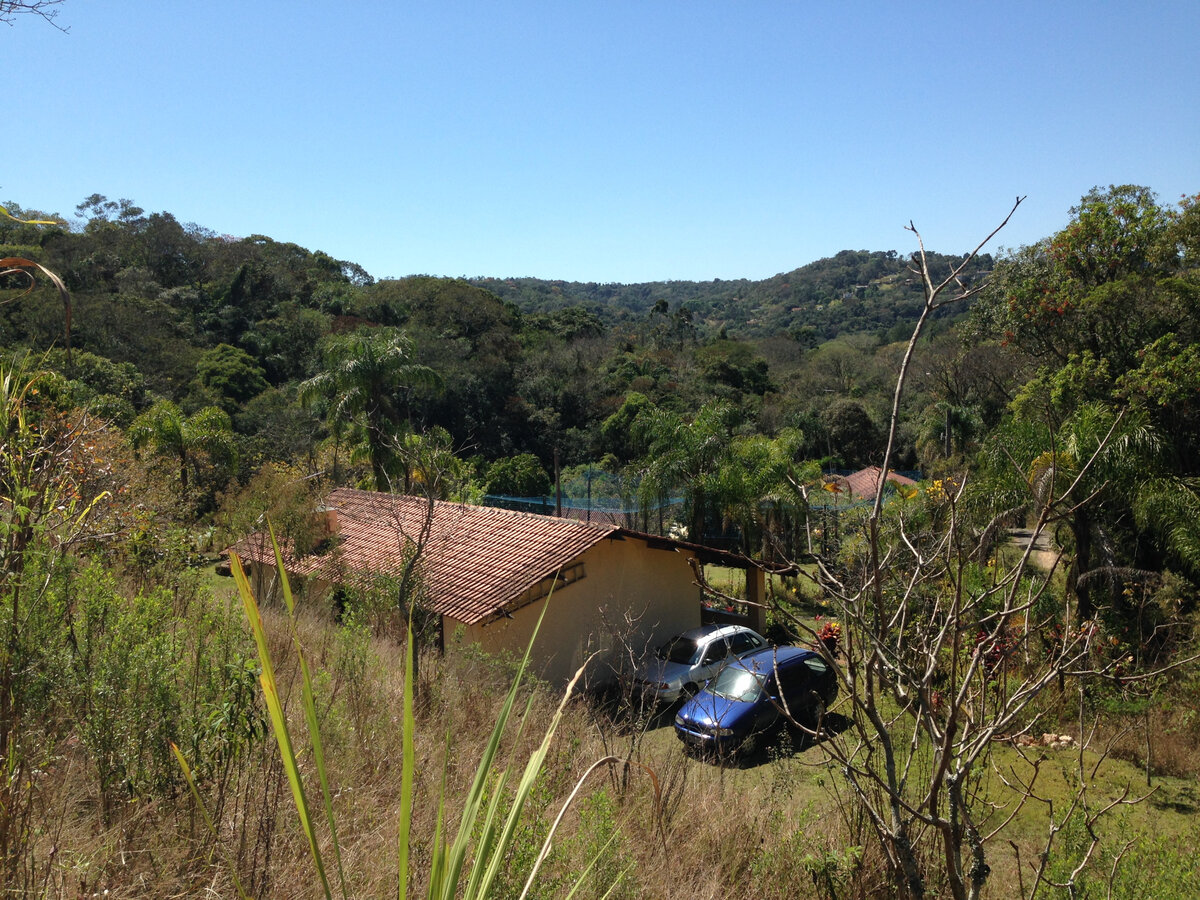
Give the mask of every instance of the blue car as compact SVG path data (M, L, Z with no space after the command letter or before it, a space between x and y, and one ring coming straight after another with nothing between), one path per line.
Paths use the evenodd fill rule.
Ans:
M759 650L725 666L707 686L684 704L675 718L676 735L687 747L703 753L730 756L751 752L760 736L785 720L784 707L795 720L814 722L835 699L839 690L836 675L818 653L804 648L786 646Z

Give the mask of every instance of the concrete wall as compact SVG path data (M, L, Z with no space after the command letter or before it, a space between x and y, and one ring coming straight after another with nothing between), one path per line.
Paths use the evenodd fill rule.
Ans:
M583 555L586 578L556 590L546 601L535 602L491 624L468 627L444 618L447 654L463 644L477 643L485 652L523 654L544 605L549 604L531 658L532 672L552 683L565 684L592 651L602 653L587 669L590 683L608 679L630 649L639 654L679 632L700 624L700 592L684 554L679 551L651 549L637 538L603 541Z

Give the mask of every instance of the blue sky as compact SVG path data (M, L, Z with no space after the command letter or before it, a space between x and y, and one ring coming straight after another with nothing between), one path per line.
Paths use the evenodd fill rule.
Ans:
M66 35L28 16L0 32L9 90L7 164L0 171L0 199L67 216L94 191L232 235L264 234L359 263L377 277L412 274L522 276L604 282L767 277L845 249L912 251L911 218L932 250L965 252L1003 218L1017 194L1029 197L993 247L1026 244L1063 227L1071 207L1092 185L1143 183L1168 203L1200 190L1200 2L873 3L741 2L524 2L386 2L65 0L59 18Z

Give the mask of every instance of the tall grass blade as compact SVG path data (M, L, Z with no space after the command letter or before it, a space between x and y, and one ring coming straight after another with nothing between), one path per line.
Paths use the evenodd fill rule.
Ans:
M477 770L456 837L448 852L448 864L436 887L431 883L430 896L450 900L455 894L467 853L471 834L477 833L470 874L462 896L471 900L490 896L502 867L510 861L508 855L527 801L542 770L552 741L563 718L566 707L591 657L580 667L570 682L538 747L530 756L498 832L499 813L509 775L508 767L498 772L483 823L479 823L483 796L501 740L511 718L517 695L528 667L532 649L550 602L549 596L536 624ZM531 697L518 729L518 737L530 717Z
M445 864L445 850L443 838L445 815L445 802L447 778L447 769L449 758L450 736L447 732L446 745L446 754L443 761L442 775L438 795L438 801L434 837L432 847L429 886L427 890L427 897L432 899L442 891L442 882L444 878Z
M404 690L402 704L402 764L398 837L398 900L404 900L407 895L410 832L413 807L413 791L415 760L414 669L414 641L411 612L407 628L407 642L405 654Z
M332 805L332 794L329 787L327 769L317 714L311 674L296 631L295 606L281 551L272 524L267 521L282 592L289 614L290 630L301 670L302 682L302 699L314 761L321 787L323 804L332 844L339 881L343 898L348 897L336 823Z
M624 878L626 874L634 868L635 863L630 863L626 868L621 871L605 893L600 900L608 900ZM573 894L574 890L570 893Z
M207 827L217 845L221 847L218 831L197 789L189 766L181 751L175 743L171 742L170 747L182 770L185 780L194 799L201 812ZM232 879L240 897L244 900L249 900L249 896L243 887L237 875L236 868L232 856L222 846L222 853L224 857Z
M594 762L577 781L575 787L567 798L547 833L538 856L535 860L518 900L524 900L531 888L542 863L549 855L554 837L567 811L573 803L580 790L593 772L599 770L601 766L608 765L621 761L619 757L608 755ZM577 888L599 856L597 856L580 877ZM605 846L615 838L615 831Z
M24 220L14 216L4 207L0 207L0 215L13 221L21 224L38 225L62 225L66 223L55 220L42 220L38 219Z
M494 858L492 852L496 837L498 816L500 807L508 781L508 770L501 771L492 789L492 794L483 825L476 840L474 859L464 896L471 898L484 896L481 886L485 873L483 862Z
M326 762L318 723L315 699L310 672L305 659L302 654L299 658L302 675L302 696L313 754L313 758L321 787L323 803L330 834L339 881L343 898L348 897L335 818L332 803L332 794L329 786Z
M477 839L470 876L464 896L470 898L487 896L483 886L491 866L491 861L502 858L507 849L508 841L503 839L504 832L500 832L502 841L498 849L492 851L496 840L500 809L509 781L510 766L506 765L498 774L496 783L492 789L492 794L484 824ZM526 722L530 720L534 699L531 694L513 738L514 747L519 746ZM510 807L506 822L511 820L512 808ZM483 865L486 860L489 866Z
M300 820L301 827L309 843L310 852L322 883L327 898L332 898L332 893L312 823L301 776L275 683L267 678L265 672L260 678L264 696L289 784Z
M591 860L572 886L569 892L564 896L563 900L571 900L584 884L592 871L600 860L616 840L618 833L614 832ZM628 871L633 867L632 863L620 873L604 896L608 896ZM520 900L524 900L531 882L529 882L522 894Z
M480 896L487 896L502 866L506 861L506 853L516 831L526 801L544 765L552 740L562 720L565 708L573 693L574 689L590 661L590 656L577 671L566 689L540 745L530 757L518 787L507 817L498 845L497 852L492 855L484 877L479 884Z
M260 682L283 765L287 776L302 828L309 842L310 852L322 883L326 897L331 899L332 893L312 823L300 773L278 692L276 679L271 661L261 614L240 561L236 553L231 553L231 568L245 607L259 652L262 671Z
M260 612L247 577L238 556L235 552L230 552L231 571L245 610L257 648L261 667L264 675L268 675L271 681L274 682L274 674L268 647L266 642L265 631Z
M581 666L570 682L537 749L530 756L506 813L501 816L509 775L508 765L497 771L494 766L530 661L532 649L550 603L547 597L476 770L453 841L446 840L446 801L449 734L439 793L427 891L430 900L452 900L458 893L469 856L472 862L462 896L470 900L488 897L505 862L527 801L540 774L567 705L590 659ZM231 568L246 610L262 665L260 684L302 828L327 898L332 896L278 690L261 614L238 555L231 553ZM414 812L415 746L414 677L415 643L411 619L408 624L402 722L402 772L397 851L398 857L397 900L407 897L410 878L412 817ZM295 628L295 607L278 543L272 528L271 537L303 682L303 702L344 898L347 894L319 730L311 676ZM603 847L571 889L575 893L609 846ZM530 717L533 701L530 697L517 729L518 739ZM533 868L526 890L548 852L547 845ZM628 869L617 877L618 884Z
M460 877L470 844L471 835L478 820L486 785L504 732L511 717L513 707L529 661L532 646L548 606L548 602L543 608L526 651L519 665L512 684L503 704L479 765L464 807L457 835L447 851L447 868L438 895L445 900L451 900ZM476 865L484 865L483 861L476 858Z
M295 616L295 609L294 598L290 586L290 581L287 575L281 550L272 523L268 520L267 524L275 561L276 569L280 582L280 586L289 616L289 620L294 624ZM293 639L295 634L293 629Z

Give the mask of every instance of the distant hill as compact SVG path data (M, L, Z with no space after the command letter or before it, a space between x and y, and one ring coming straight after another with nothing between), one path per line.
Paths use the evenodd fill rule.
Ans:
M578 305L590 309L607 322L646 317L656 308L673 313L685 306L695 324L713 332L724 328L730 336L749 338L788 333L802 341L820 342L847 333L886 333L911 323L921 307L923 292L908 270L908 260L893 251L845 251L764 280L665 281L636 284L552 281L530 278L477 278L472 281L526 312L547 312ZM968 283L991 270L993 262L990 255L981 255L968 267ZM946 274L962 256L929 254L934 272Z

